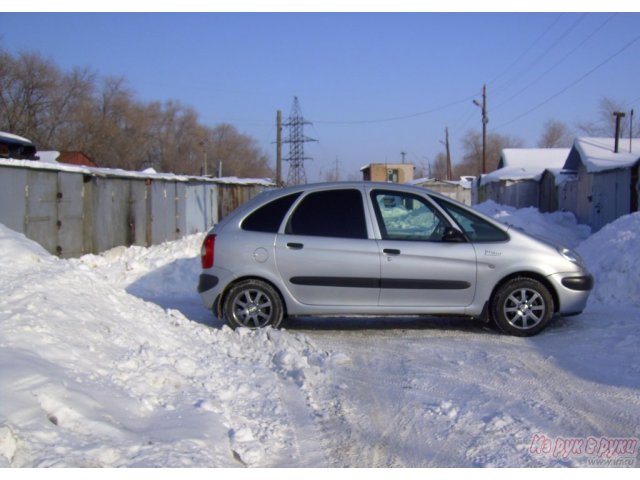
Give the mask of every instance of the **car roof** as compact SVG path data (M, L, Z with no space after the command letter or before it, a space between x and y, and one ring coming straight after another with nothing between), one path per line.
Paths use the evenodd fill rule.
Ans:
M367 187L371 188L394 189L409 191L423 192L427 191L430 194L440 195L436 192L427 188L412 185L386 182L358 181L335 181L333 182L321 182L298 185L286 187L278 190L277 191L285 194L299 191L316 190L320 190L336 188L358 188Z

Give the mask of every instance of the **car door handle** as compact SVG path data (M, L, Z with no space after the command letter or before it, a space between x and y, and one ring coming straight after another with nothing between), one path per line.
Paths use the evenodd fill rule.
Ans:
M387 255L400 255L401 251L398 249L383 249L383 253Z
M301 243L296 243L290 242L286 244L287 248L294 250L298 250L303 249L304 245Z

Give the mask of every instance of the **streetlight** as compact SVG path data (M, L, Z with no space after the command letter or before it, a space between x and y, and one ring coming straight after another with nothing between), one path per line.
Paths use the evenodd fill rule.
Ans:
M482 174L486 173L486 126L488 122L486 107L486 85L483 85L482 96L482 104L476 100L472 100L474 104L482 109L482 124L483 128L482 132Z

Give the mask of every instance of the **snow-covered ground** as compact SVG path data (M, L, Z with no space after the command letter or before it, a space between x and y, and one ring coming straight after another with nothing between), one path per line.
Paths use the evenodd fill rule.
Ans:
M640 212L623 218L593 235L566 213L546 214L485 203L479 209L519 228L554 238L579 250L598 281L586 311L580 316L558 319L539 336L523 339L502 335L485 326L462 319L417 318L395 319L313 319L290 321L283 330L231 331L202 307L195 290L199 268L200 235L149 248L117 248L100 255L60 261L26 238L0 225L0 467L87 466L231 467L236 466L636 466L640 436Z

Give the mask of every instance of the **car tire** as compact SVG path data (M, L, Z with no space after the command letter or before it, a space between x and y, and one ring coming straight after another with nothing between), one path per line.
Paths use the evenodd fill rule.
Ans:
M548 289L540 282L531 278L515 278L500 286L495 293L492 302L491 315L496 325L505 333L522 337L535 335L545 328L554 315L554 301Z
M225 298L222 310L225 322L232 328L244 327L253 329L271 326L277 328L283 320L283 306L281 298L277 291L269 284L261 280L249 279L240 282L232 286Z

